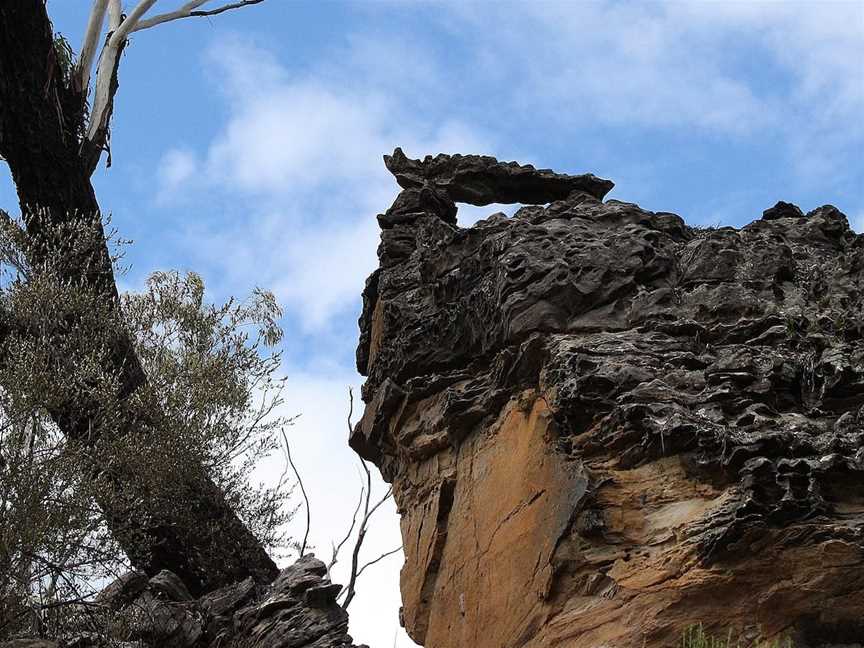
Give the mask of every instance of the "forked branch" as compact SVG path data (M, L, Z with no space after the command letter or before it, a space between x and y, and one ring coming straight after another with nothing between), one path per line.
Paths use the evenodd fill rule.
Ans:
M371 472L366 462L361 457L360 462L365 475L365 485L361 491L361 498L364 510L358 529L357 536L353 549L350 575L348 584L340 593L338 598L343 598L341 605L346 610L355 596L357 580L365 569L396 553L401 550L401 546L383 553L360 566L360 552L365 540L371 518L384 502L392 497L392 487L387 489L384 495L373 504L371 499L372 493ZM349 387L349 404L348 423L349 435L353 427L352 421L353 411L353 392ZM338 550L334 550L331 566L336 562ZM355 524L352 520L352 529Z
M107 149L110 121L113 110L114 97L119 86L118 71L120 59L130 34L171 21L189 17L213 16L232 10L261 3L265 0L241 0L210 9L198 9L213 0L190 0L174 11L156 15L149 18L145 16L158 0L140 0L128 15L123 16L120 0L94 0L73 79L76 91L86 98L90 83L92 70L99 40L102 36L106 13L108 17L108 29L96 69L93 91L92 105L82 144L82 154L89 174L93 173L103 150Z

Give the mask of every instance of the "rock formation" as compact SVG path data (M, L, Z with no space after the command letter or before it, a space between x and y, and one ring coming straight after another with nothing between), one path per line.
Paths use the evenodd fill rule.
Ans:
M406 556L401 582L405 628L425 648L659 647L676 645L686 627L701 623L709 631L750 641L790 637L799 648L864 642L864 236L856 235L836 207L824 206L807 213L782 201L743 228L689 228L679 216L604 198L613 183L590 176L566 176L485 157L453 155L410 161L399 149L384 160L403 189L381 223L380 267L367 280L357 357L366 409L349 442L394 485ZM456 203L527 203L511 218L496 213L467 229L456 226Z
M251 577L239 583L219 589L195 600L178 576L166 570L151 578L140 572L126 574L104 589L92 604L81 610L83 621L97 631L88 633L72 632L64 642L20 639L0 644L0 648L102 648L152 646L159 648L369 648L355 646L347 632L348 614L334 601L342 586L330 583L325 565L309 554L282 571L269 587L263 588Z

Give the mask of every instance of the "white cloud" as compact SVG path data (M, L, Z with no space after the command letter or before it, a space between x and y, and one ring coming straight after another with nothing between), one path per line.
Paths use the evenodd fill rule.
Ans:
M387 122L387 112L378 96L347 96L335 89L311 81L277 87L269 94L251 97L238 105L224 132L211 147L208 159L208 172L214 179L232 184L243 191L281 193L290 188L302 187L306 192L331 179L346 180L368 179L371 167L369 152L386 150L385 135L381 126Z
M415 118L396 99L371 87L342 83L327 66L321 75L294 76L293 80L269 53L237 39L221 44L217 53L208 57L230 106L227 123L202 156L204 162L196 166L196 155L182 149L167 152L159 172L162 192L176 197L182 187L190 194L216 191L233 196L232 223L191 223L186 233L191 255L197 264L212 265L216 291L225 294L259 285L272 288L283 305L300 320L306 332L321 330L347 308L357 306L366 277L378 265L375 253L379 233L374 214L386 209L399 189L381 162L381 156L401 144L410 155L442 151L493 152L490 137L458 121L446 119L431 125ZM387 53L379 49L363 48L362 59ZM196 182L184 182L199 168ZM260 85L248 80L261 77Z
M691 128L722 136L754 138L768 146L783 146L787 157L802 179L823 186L826 179L859 167L864 130L860 117L864 110L864 4L857 2L802 2L594 3L515 3L505 12L489 12L484 4L464 3L453 7L446 19L451 30L454 19L469 28L475 40L468 51L484 77L511 93L501 102L525 116L551 121L566 132L602 125L644 129L668 129L680 134Z
M851 217L850 224L853 230L860 234L864 234L864 212L861 212L855 216Z
M456 10L458 16L483 30L478 30L478 58L485 71L511 86L522 110L554 119L559 124L587 126L595 122L647 127L695 127L721 132L746 134L766 122L768 103L744 82L724 69L723 62L712 55L712 50L696 40L666 6L610 3L526 3L513 6L510 11L491 14L481 5L465 3Z
M195 154L190 150L183 148L176 148L168 151L162 156L157 169L157 179L159 190L159 198L161 202L167 200L180 189L183 185L191 180L198 170L198 164Z
M301 320L308 331L323 328L332 316L342 310L347 303L358 303L365 279L377 265L376 248L379 237L379 229L374 218L367 217L356 222L309 229L292 238L281 252L285 257L272 288L283 306L302 314Z

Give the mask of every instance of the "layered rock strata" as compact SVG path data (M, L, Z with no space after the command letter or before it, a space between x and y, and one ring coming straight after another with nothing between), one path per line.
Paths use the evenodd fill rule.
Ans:
M676 645L691 624L747 642L788 637L803 647L864 642L864 237L851 231L845 216L830 204L807 213L781 202L743 228L689 228L679 216L604 198L613 183L589 175L567 176L480 156L445 156L410 161L399 149L384 160L403 189L390 209L380 216L380 267L367 280L357 357L366 409L349 442L394 485L407 561L402 573L403 619L410 636L428 648L655 647ZM457 204L526 203L512 218L496 213L466 229L456 225Z

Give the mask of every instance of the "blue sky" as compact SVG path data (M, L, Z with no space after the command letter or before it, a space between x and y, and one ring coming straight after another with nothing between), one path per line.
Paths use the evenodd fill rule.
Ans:
M100 203L122 235L135 240L126 257L133 266L123 285L135 289L153 269L194 269L204 276L215 299L247 293L255 284L273 290L285 308L284 369L290 380L288 411L304 413L294 432L299 460L308 468L318 521L312 537L324 551L351 512L357 476L345 441L346 386L360 384L353 363L360 289L374 265L378 233L374 215L387 207L397 191L380 158L398 145L415 157L441 152L484 153L572 173L592 172L617 182L610 197L681 215L691 224L746 224L780 199L797 203L806 211L827 202L838 206L861 232L864 226L864 2L690 2L686 3L576 2L304 2L269 0L259 5L216 17L170 23L135 35L123 59L112 133L113 167L95 175ZM396 628L398 559L381 567L353 606L355 637L376 647L393 645ZM48 0L55 26L77 47L86 21L86 0ZM369 551L399 543L394 511L388 510ZM0 181L0 207L15 211L14 194L6 173ZM459 209L463 226L495 209ZM174 8L180 1L158 0L158 11Z

